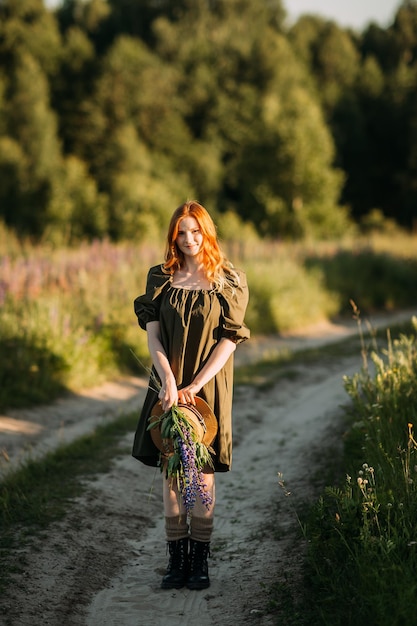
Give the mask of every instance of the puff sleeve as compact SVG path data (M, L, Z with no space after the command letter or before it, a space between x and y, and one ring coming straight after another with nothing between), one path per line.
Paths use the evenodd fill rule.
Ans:
M249 292L245 273L239 270L234 270L238 276L238 280L228 280L219 297L222 309L222 336L227 338L237 344L242 342L250 338L250 331L244 322L244 319L249 298Z
M134 310L137 317L139 325L142 329L146 330L146 323L159 320L159 315L161 296L164 287L170 283L170 278L167 274L163 272L162 265L158 265L149 270L147 278L146 290L145 294L137 297L134 301Z

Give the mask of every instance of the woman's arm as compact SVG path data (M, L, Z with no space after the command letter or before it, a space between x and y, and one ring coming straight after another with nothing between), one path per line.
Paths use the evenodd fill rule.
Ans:
M208 382L220 371L236 348L236 344L232 341L224 337L223 337L214 349L209 359L202 369L197 375L190 385L178 391L179 401L183 403L188 403L195 404L194 396L198 394L202 387Z
M152 360L154 366L160 378L162 386L158 396L161 401L163 411L170 409L174 404L178 404L178 391L175 378L173 374L166 354L160 340L160 326L159 321L153 321L146 324L148 347Z

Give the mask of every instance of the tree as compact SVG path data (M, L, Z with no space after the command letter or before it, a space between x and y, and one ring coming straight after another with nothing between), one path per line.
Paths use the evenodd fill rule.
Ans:
M303 72L297 65L286 41L282 38L278 46L280 62L274 80L262 99L253 143L248 145L240 160L241 173L240 180L247 197L244 206L252 208L255 221L262 234L304 236L312 234L322 237L338 235L348 227L347 216L338 204L343 178L342 173L333 168L334 154L334 144L325 123L320 106L312 97L310 91L304 87Z
M405 0L399 8L395 17L394 22L389 31L392 35L397 47L397 54L396 56L397 64L404 62L411 66L417 61L417 2L412 0Z
M83 144L78 147L79 156L88 163L101 191L109 197L109 233L114 237L138 236L143 228L159 228L173 207L168 198L180 198L193 192L193 187L181 162L190 142L189 133L180 113L181 104L176 95L176 75L172 69L164 66L155 54L149 51L143 43L130 37L123 36L116 40L103 60L100 73L92 97L83 104L85 116L82 128Z
M46 224L49 205L51 201L52 188L51 183L61 158L56 129L56 118L49 105L47 80L39 65L28 52L15 53L14 63L9 69L9 75L6 80L7 100L3 107L5 118L3 144L7 148L2 161L3 171L1 175L4 180L10 174L10 180L14 180L17 186L12 189L9 184L0 191L5 222L25 233L39 236Z
M369 178L372 186L371 199L368 204L368 210L377 207L381 208L386 216L394 218L398 223L412 227L416 195L415 186L415 121L417 77L417 2L406 1L399 7L393 23L388 29L384 30L372 25L365 31L361 44L361 51L366 63L372 57L383 75L375 80L378 87L373 95L363 88L363 82L358 86L373 144L373 151Z
M199 142L216 146L221 157L223 182L218 197L218 205L223 211L234 210L247 220L252 220L263 234L300 236L312 229L313 216L321 221L316 231L323 235L335 231L336 221L346 226L346 219L336 207L341 184L341 174L333 169L333 145L313 93L303 86L309 81L278 28L270 26L272 20L266 3L260 7L256 1L215 2L213 10L206 2L195 2L192 10L176 23L161 19L156 22L157 52L180 72L180 90L186 94L186 119L193 135ZM193 37L186 36L192 31Z
M35 59L44 73L49 77L55 76L58 71L61 41L57 23L53 15L45 7L42 0L3 0L0 4L0 65L5 67L12 62L15 54L27 54Z
M43 237L57 244L73 244L86 239L100 238L108 234L108 199L105 195L98 192L96 181L88 173L86 164L73 155L62 160L52 181L53 192L51 202L48 209L48 221L43 233Z
M59 135L63 144L63 150L65 154L74 154L79 156L82 152L81 147L84 143L85 121L84 103L93 93L95 78L97 74L99 64L95 54L93 45L84 32L77 26L72 26L63 35L62 42L60 70L56 78L51 84L51 97L52 105L58 116L59 128Z
M376 169L375 164L378 160L375 138L379 133L377 126L380 122L380 117L376 109L376 103L379 102L384 89L384 79L377 58L369 54L361 59L360 37L340 28L334 23L323 19L306 16L298 21L288 35L296 52L301 55L314 82L314 88L320 99L325 116L325 121L330 129L336 146L335 164L346 173L340 201L351 208L352 215L358 218L375 206L376 198L374 184Z

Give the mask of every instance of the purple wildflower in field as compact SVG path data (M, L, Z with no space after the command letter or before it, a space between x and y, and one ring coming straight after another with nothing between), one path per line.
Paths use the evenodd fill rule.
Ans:
M76 293L81 294L93 284L97 287L101 285L105 293L117 295L123 288L123 277L129 273L137 260L138 251L137 246L112 244L108 241L104 240L82 245L78 248L70 249L65 248L56 252L52 252L40 246L34 246L28 249L20 256L14 256L6 255L0 256L0 276L5 292L14 301L25 300L33 300L43 295ZM140 251L142 263L150 265L147 259L152 253L144 246ZM121 280L114 281L115 268L120 274Z

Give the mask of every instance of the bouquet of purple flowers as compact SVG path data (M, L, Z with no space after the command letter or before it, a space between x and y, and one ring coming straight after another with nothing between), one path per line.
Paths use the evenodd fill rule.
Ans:
M203 476L203 469L208 466L213 467L212 455L215 451L198 440L191 423L179 406L175 405L158 417L151 416L148 430L160 427L162 440L169 440L169 453L160 453L160 460L161 472L165 469L166 477L177 481L178 490L182 497L187 513L191 512L198 496L206 507L210 508L212 501L211 494L207 491Z

